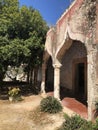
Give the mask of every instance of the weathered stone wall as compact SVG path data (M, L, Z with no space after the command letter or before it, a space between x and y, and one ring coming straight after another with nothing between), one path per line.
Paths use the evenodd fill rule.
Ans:
M59 87L60 85L68 88L72 89L72 61L77 58L81 58L86 56L87 55L87 86L88 106L88 115L89 119L92 119L93 112L92 111L94 110L95 100L98 96L98 80L97 82L98 74L98 48L98 0L74 0L74 1L70 7L64 13L57 22L56 26L55 28L51 28L47 34L46 42L45 45L45 49L52 58L52 63L54 66L54 90L55 96L57 92L59 95ZM80 41L85 44L87 50L87 54L85 48L83 50L83 46L80 46L80 43L75 43L70 46L72 41ZM48 71L48 73L49 73L47 81L52 81L53 77L53 71L51 74L51 67ZM63 58L61 70L61 84L59 85L59 80L60 74L59 76L61 60L64 53L65 51L65 54Z
M78 41L73 41L72 45L69 49L65 54L63 57L62 61L61 74L61 81L60 79L61 83L60 82L61 86L65 87L69 89L72 89L72 72L73 70L72 69L73 61L78 58L83 58L87 56L86 48L85 48L84 44Z
M96 9L96 15L97 13L96 18L96 45L98 50L98 0L97 0ZM96 68L96 82L98 86L98 53L97 51L96 60L96 65L97 63Z
M97 13L96 20L96 44L98 44L98 0L97 0L96 9L96 15Z
M73 40L79 40L84 43L87 45L85 46L89 46L89 44L94 44L95 42L95 35L96 13L96 0L75 0L72 4L64 13L57 22L56 26L55 28L51 28L47 34L46 42L45 44L45 48L52 57L56 57L56 56L59 52L59 51L63 45L63 44L67 44L65 42L68 32L68 36Z

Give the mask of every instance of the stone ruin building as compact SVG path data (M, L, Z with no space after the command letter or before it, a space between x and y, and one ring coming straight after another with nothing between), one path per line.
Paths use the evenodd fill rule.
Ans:
M70 7L68 8L58 20L55 27L51 27L49 31L47 33L45 47L44 58L43 56L44 61L42 67L42 74L41 93L45 93L46 86L47 87L53 87L54 95L57 99L60 99L60 93L61 87L64 95L64 90L68 92L74 96L72 97L76 97L83 101L83 102L87 104L88 110L88 119L92 120L93 116L93 111L95 108L95 101L98 101L98 1L96 0L74 0ZM66 92L65 95L66 97Z

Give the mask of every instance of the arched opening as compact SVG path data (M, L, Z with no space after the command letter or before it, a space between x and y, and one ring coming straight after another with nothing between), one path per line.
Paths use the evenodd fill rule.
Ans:
M87 51L85 45L79 41L73 41L71 47L67 50L66 51L62 58L61 64L62 63L61 71L60 84L62 89L61 90L61 94L62 98L66 96L69 96L74 97L78 100L84 103L85 105L87 102Z
M54 69L52 65L52 58L50 57L47 62L46 74L45 85L46 92L48 92L53 91L54 87L53 89L54 83Z

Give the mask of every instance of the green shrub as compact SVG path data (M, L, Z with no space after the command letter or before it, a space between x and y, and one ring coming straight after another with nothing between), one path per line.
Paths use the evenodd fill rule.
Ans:
M57 113L61 111L62 111L62 106L60 102L55 98L50 96L47 97L43 99L42 100L40 104L41 111L47 112L50 113Z
M22 101L21 94L20 93L20 89L16 87L12 88L9 88L8 94L9 98L9 101L12 101L10 102L15 101Z
M92 122L88 122L87 120L81 118L80 116L76 115L71 117L64 115L65 119L65 121L62 125L58 130L93 130L92 126Z
M79 129L83 124L84 122L85 121L78 116L76 114L75 116L67 118L65 122L63 124L64 130L69 130L67 129L72 130L79 130Z
M94 130L93 127L93 123L91 121L87 121L85 122L84 122L82 126L81 126L79 130Z
M9 88L8 95L11 97L17 97L19 95L20 89L15 87L13 88Z
M98 118L97 118L95 123L93 125L93 130L98 130Z

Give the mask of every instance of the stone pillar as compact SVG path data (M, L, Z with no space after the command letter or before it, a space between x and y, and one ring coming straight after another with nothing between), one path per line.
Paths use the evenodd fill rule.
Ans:
M44 64L46 63L42 64L42 76L41 89L41 93L44 94L45 94L45 80L46 68L46 64Z
M61 64L57 64L53 65L54 67L54 97L58 99L59 101L60 99L60 70Z
M96 43L98 46L98 1L96 4ZM98 0L96 0L96 1L97 1Z
M96 51L94 50L95 51L90 51L88 54L88 76L87 74L88 80L87 79L88 85L87 83L88 89L87 87L88 91L88 118L89 120L93 120L94 116L95 102L96 96L98 95L98 91L96 95L95 92L96 94Z

